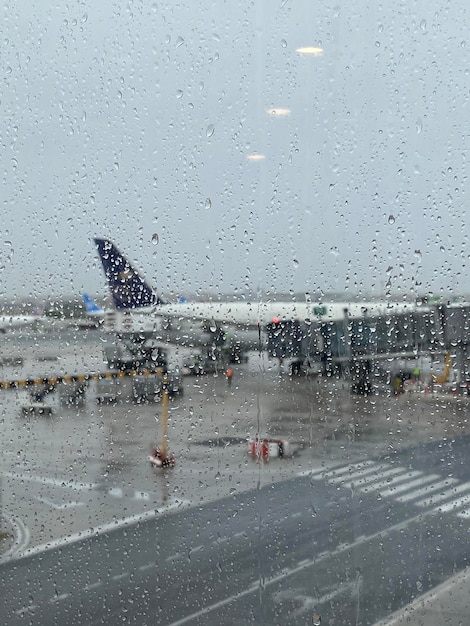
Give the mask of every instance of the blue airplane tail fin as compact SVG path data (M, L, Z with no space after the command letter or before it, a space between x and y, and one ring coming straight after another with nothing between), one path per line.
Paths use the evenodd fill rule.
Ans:
M87 314L92 315L96 315L102 313L103 311L99 305L87 294L83 292L82 296L86 309Z
M95 238L94 240L102 263L106 279L114 304L115 308L119 310L139 308L163 303L154 291L145 281L116 247L113 243L106 239Z

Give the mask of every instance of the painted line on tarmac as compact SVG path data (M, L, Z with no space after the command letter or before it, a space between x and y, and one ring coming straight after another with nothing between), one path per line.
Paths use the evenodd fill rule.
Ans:
M30 540L30 531L20 518L16 518L4 511L3 516L12 529L14 534L14 541L11 547L0 556L0 563L7 561L15 557L20 551L25 550Z
M37 496L33 496L37 501L44 504L53 509L58 510L62 510L80 507L85 506L85 502L79 501L71 501L61 504L57 504L53 501L47 498Z
M94 483L84 483L79 481L58 479L36 475L6 471L2 471L0 474L6 477L27 482L35 482L47 485L51 485L66 488L70 488L78 491L81 490L92 490L98 487L98 484Z
M299 562L297 566L289 569L283 569L279 574L268 579L266 578L263 583L264 588L268 587L318 564L330 558L352 550L364 544L379 538L385 537L392 532L397 532L418 521L422 522L424 517L431 516L434 511L430 510L425 512L421 511L417 514L403 521L366 536L362 534L355 542L339 544L335 549L321 553L313 559L304 560ZM259 580L255 580L250 586L243 590L219 601L170 624L169 626L179 626L209 613L258 590L260 585ZM326 597L317 599L318 604L331 598L329 593ZM343 593L346 589L343 585L338 591L336 595Z
M190 501L180 500L157 509L137 514L92 528L77 532L71 535L54 540L32 547L14 555L15 560L26 558L35 555L57 548L73 544L87 538L95 537L117 529L135 525L137 523L153 519L163 514L168 513L176 509L186 508L190 505Z

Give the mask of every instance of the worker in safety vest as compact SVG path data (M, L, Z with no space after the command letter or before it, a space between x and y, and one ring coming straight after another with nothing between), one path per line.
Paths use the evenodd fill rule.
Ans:
M233 375L233 371L229 366L226 371L226 375L227 381L229 386L231 386Z

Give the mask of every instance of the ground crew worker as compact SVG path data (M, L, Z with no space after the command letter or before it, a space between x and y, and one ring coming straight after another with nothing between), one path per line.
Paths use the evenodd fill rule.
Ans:
M400 395L403 389L403 383L400 374L395 374L392 379L393 394L396 395Z
M226 371L226 375L227 381L229 386L231 386L233 375L233 371L229 366Z

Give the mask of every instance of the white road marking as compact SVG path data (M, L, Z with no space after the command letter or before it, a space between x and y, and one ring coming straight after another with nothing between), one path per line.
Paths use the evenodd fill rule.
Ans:
M54 603L62 601L68 598L72 594L68 593L64 593L53 597L49 599L49 603Z
M38 501L45 504L54 509L59 510L63 510L71 508L75 508L86 505L85 503L80 501L78 502L69 502L59 505L54 502L53 501L43 497L35 496L34 498Z
M88 584L83 587L84 591L88 591L99 588L102 584L102 581L98 581L98 582Z
M470 491L470 483L466 482L452 487L451 491L445 491L441 493L434 496L433 495L417 502L414 505L423 507L428 506L442 502L448 499L453 496L460 494L460 493Z
M337 468L336 467L340 468L344 466L328 466L330 467L325 467L313 469L309 469L298 472L297 473L296 475L300 477L309 476L315 477L314 476L325 474L323 473L333 471Z
M12 516L5 510L2 515L9 525L13 530L15 539L12 546L0 556L0 563L7 561L15 557L17 553L20 553L27 548L30 540L30 533L28 529L21 519Z
M171 503L161 508L133 515L129 517L120 519L89 529L84 530L68 536L51 541L45 544L38 545L17 554L15 552L15 559L25 558L35 554L39 554L46 551L59 547L72 544L82 540L86 538L98 536L106 533L112 530L134 525L139 522L155 518L159 515L169 512L176 509L187 508L191 502L182 500Z
M285 569L279 574L271 578L264 580L263 587L266 588L282 580L298 573L310 567L317 565L327 559L349 551L365 543L380 537L384 537L392 531L399 531L417 521L422 522L423 516L430 515L431 511L426 512L421 512L414 516L406 520L367 536L362 536L355 541L350 543L343 543L333 550L324 552L312 559L304 560L294 567L289 569ZM169 626L179 626L209 613L256 591L259 587L259 580L256 580L245 589L241 591L176 621L171 623ZM348 589L350 585L356 586L356 581L340 587L334 594L339 595ZM323 599L319 597L319 602L326 601L335 597L328 593Z
M393 485L401 484L403 483L408 484L411 478L418 476L422 479L423 475L418 472L408 472L405 474L401 474L395 475L392 479L390 476L385 479L377 479L365 485L359 485L358 488L363 492L377 491L381 493L382 488L388 488Z
M396 498L399 502L407 502L411 500L415 499L424 495L430 496L433 492L438 491L444 487L451 487L459 481L452 479L443 479L441 481L424 486L420 489L414 490L411 492L403 495Z
M347 478L343 477L335 478L337 477L330 477L326 480L334 484L338 484L344 487L351 487L358 488L379 482L383 482L386 478L390 478L397 475L404 475L408 470L404 467L399 468L384 469L382 467L380 471L369 471L363 475L359 474L352 477L348 476Z
M462 508L470 502L470 493L460 498L455 499L440 505L434 510L441 513L442 512L454 511L458 510Z
M46 485L51 485L64 488L70 488L78 491L81 490L92 490L99 486L95 483L84 483L72 480L65 480L35 475L28 473L20 473L8 471L1 471L1 475L17 480L28 482L34 482Z
M457 512L458 517L470 518L470 509L460 510L470 504L470 483L458 484L458 480L450 478L439 480L442 476L435 474L426 475L419 471L409 469L403 466L393 466L367 462L344 466L339 469L327 470L322 473L318 472L311 476L316 480L322 480L345 488L356 489L364 493L370 494L377 492L383 497L390 497L399 502L408 502L427 494L427 498L413 502L413 505L421 507L434 506L430 513ZM432 496L432 494L443 487L448 487L445 491ZM454 498L460 494L465 494L461 497ZM434 481L439 481L429 485L425 485ZM419 489L413 489L416 485ZM400 496L403 491L404 495Z
M157 566L156 565L155 563L151 563L143 565L142 565L137 568L141 571L145 571L153 568Z
M145 492L137 492L137 490L134 494L134 498L138 500L143 500L147 501L151 498L150 497L149 493Z
M15 614L21 617L22 616L26 613L33 612L40 607L37 606L39 605L35 605L33 604L14 611Z
M413 488L417 486L422 487L426 484L437 480L442 477L434 474L426 475L421 475L413 481L406 482L399 486L395 485L390 486L388 489L381 491L381 495L386 497L390 496L394 497L401 493L410 491L413 495L417 490ZM399 500L399 497L394 498Z
M348 477L356 472L367 472L370 467L372 472L374 468L379 468L381 465L369 460L356 463L344 466L328 468L325 473L332 474L337 477L338 477L347 473ZM382 466L385 467L385 465Z

